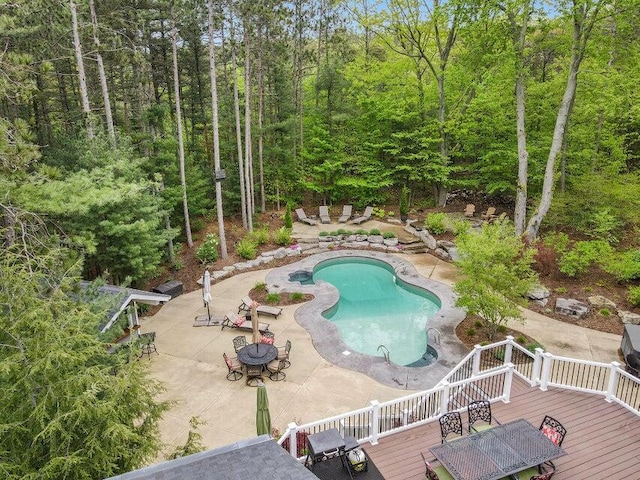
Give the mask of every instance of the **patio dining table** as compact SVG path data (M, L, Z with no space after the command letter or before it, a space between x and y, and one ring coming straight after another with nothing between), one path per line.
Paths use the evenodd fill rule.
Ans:
M274 345L268 344L259 343L255 344L250 344L238 350L237 355L238 360L247 366L247 378L246 382L249 386L255 380L262 380L261 374L264 367L266 365L277 357L278 351Z
M567 454L564 450L548 439L540 430L523 418L430 448L431 452L456 480L497 480Z

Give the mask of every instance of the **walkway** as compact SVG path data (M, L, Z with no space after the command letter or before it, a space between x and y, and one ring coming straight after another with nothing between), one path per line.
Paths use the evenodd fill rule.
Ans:
M159 354L140 361L149 362L152 376L163 382L167 389L161 398L177 402L161 422L162 441L167 444L166 453L186 441L191 417L196 416L207 423L199 428L203 442L209 449L255 436L256 389L246 386L243 380L232 382L226 380L227 369L223 361L222 352L233 353L232 340L239 332L218 327L193 327L194 317L206 314L200 290L173 299L156 314L142 319L142 332L156 331L156 344ZM285 307L281 316L275 320L265 317L276 337L276 345L283 345L287 339L292 341L291 360L292 366L286 370L286 380L279 382L266 380L273 426L283 431L290 422L305 423L363 407L371 400L385 401L405 395L410 391L384 386L365 375L338 367L324 360L316 351L306 330L295 322L293 314L298 305ZM619 336L592 331L553 320L526 310L527 323L516 327L540 341L550 352L571 357L608 362L617 359ZM258 282L263 282L270 269L236 275L212 285L212 313L219 316L231 310L236 311L242 297ZM455 267L429 254L400 255L413 264L422 275L452 285L456 275ZM315 234L307 231L296 234ZM365 224L368 229L376 226Z

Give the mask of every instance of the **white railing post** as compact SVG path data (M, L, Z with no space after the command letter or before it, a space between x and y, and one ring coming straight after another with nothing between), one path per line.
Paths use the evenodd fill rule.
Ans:
M287 426L289 433L289 449L290 453L294 458L298 458L297 445L297 431L298 425L294 422L290 422Z
M507 371L505 375L505 379L503 389L503 403L510 403L510 395L512 384L513 377L513 373L515 369L515 365L510 362L505 365L507 367Z
M471 376L473 377L479 374L480 372L480 364L482 347L480 345L476 344L475 346L474 344L474 351Z
M450 393L450 383L446 380L441 383L442 391L440 405L440 410L439 414L442 414L448 411L448 405Z
M540 383L541 371L541 366L542 366L544 350L538 346L535 350L535 354L531 377L529 381L531 386L535 386L536 384Z
M507 342L506 344L504 362L505 365L511 363L512 359L512 354L514 338L514 337L510 335L506 337Z
M371 435L371 439L370 441L372 445L376 445L378 442L379 420L380 414L379 402L376 400L371 400L370 404L372 408L372 414Z
M546 391L548 385L550 374L552 360L552 356L549 352L545 352L543 356L542 372L540 382L540 388L542 391Z
M409 409L403 409L402 414L402 425L405 426L409 424Z
M605 398L607 402L611 403L615 397L616 389L618 381L618 370L622 364L616 361L611 362L610 370L609 381Z

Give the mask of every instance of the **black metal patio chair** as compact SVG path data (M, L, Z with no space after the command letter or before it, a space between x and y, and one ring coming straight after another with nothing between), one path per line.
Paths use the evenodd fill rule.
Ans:
M461 416L459 412L455 411L453 412L448 412L444 414L439 418L439 422L441 431L441 442L444 443L447 439L448 434L456 434L460 436L455 438L461 438L463 435L463 430Z

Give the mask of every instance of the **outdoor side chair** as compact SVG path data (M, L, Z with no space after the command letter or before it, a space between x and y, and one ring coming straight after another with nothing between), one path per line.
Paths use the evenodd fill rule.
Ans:
M468 421L469 419L468 430L470 434L472 430L476 432L492 428L492 415L490 402L486 400L479 400L469 403L467 408L468 412ZM476 425L477 422L485 422L484 424ZM496 419L496 424L500 424Z
M233 340L233 345L236 353L242 348L248 345L247 341L246 336L242 335L238 336L236 336Z
M312 226L317 224L318 223L314 220L307 217L303 209L301 208L300 208L295 210L297 216L299 221L303 223L305 223Z
M554 443L559 447L560 447L565 437L567 430L563 427L561 423L552 417L546 415L543 420L540 426L540 429L545 436L546 436Z
M156 332L149 332L140 334L139 338L141 347L140 359L146 354L150 358L151 353L156 352L154 353L159 354L156 349L155 342Z
M453 412L448 412L444 414L439 418L439 422L441 431L441 443L446 443L448 434L456 434L460 436L455 438L461 438L463 435L463 430L461 416L459 412L455 411Z
M286 379L286 374L282 371L285 367L285 360L278 360L277 358L268 364L267 363L266 368L269 373L269 378L274 381L280 381Z
M324 205L319 207L319 217L321 221L321 223L326 224L330 224L331 222L330 216L329 213L328 206Z
M369 206L368 205L365 209L365 210L361 216L354 219L352 221L353 224L360 224L366 221L370 220L373 213L373 207Z
M436 459L430 461L426 459L423 453L421 451L421 455L426 468L425 475L428 480L454 480L454 477L447 471L445 467L441 466L435 467L430 463Z
M242 371L243 365L238 359L237 357L229 357L223 352L223 357L226 364L228 368L227 380L236 381L240 379L243 375Z
M287 340L284 347L281 347L277 346L278 351L278 355L277 359L280 360L284 360L286 365L282 368L288 368L291 364L289 358L290 350L292 345L290 340Z
M552 477L556 470L555 465L551 462L546 462L541 465L534 467L528 469L517 473L518 480L548 480Z

